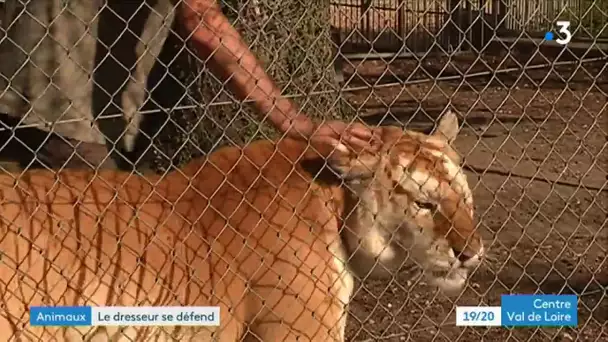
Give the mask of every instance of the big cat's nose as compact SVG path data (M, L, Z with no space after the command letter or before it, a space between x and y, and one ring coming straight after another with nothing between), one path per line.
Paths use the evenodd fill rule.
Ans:
M457 248L452 248L455 257L461 262L461 266L468 268L473 268L477 266L481 260L484 254L484 248L480 246L479 250L471 250L471 248L465 248L464 250L460 250Z
M469 255L465 252L457 250L459 249L452 248L453 251L455 256L463 263L469 260L474 256L473 254Z

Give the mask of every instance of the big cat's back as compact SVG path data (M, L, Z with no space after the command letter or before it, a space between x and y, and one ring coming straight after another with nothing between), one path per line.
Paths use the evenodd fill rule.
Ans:
M33 305L156 306L223 305L222 318L238 317L241 322L247 320L241 299L246 291L246 281L277 286L276 272L293 281L305 281L298 276L301 272L315 273L315 266L332 262L326 246L337 234L335 215L321 198L331 197L334 188L313 185L311 176L294 164L301 158L318 158L315 154L306 154L306 144L289 141L279 144L263 141L253 143L244 149L224 148L204 159L196 160L164 177L142 176L124 172L108 171L93 172L69 170L59 172L35 170L19 174L0 174L0 249L2 253L0 275L7 315L0 317L0 327L13 327L0 335L28 330L28 306ZM247 304L252 312L262 312L262 304L255 299ZM132 328L122 332L125 337L134 337L138 334ZM265 293L268 301L279 300L274 293ZM235 336L241 333L236 326L232 332ZM194 336L194 330L181 332ZM321 279L329 285L330 279Z

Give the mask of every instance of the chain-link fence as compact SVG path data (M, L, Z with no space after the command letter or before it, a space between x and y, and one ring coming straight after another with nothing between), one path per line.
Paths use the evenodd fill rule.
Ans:
M451 107L458 115L462 127L454 145L463 160L474 198L476 220L489 254L459 296L447 298L405 270L385 279L357 279L347 318L346 337L353 341L608 341L607 191L608 74L608 3L601 0L379 1L224 0L221 9L284 94L314 119L362 120L371 125L395 125L428 132L442 112ZM95 305L120 305L120 293L135 293L129 305L198 302L198 296L221 297L227 288L201 284L213 270L187 270L186 265L199 265L204 253L225 277L217 283L234 284L235 292L248 290L249 283L221 263L229 253L249 271L261 270L286 277L290 270L270 268L265 255L242 255L258 232L252 214L268 220L266 210L281 210L268 200L247 215L236 210L228 217L220 210L211 225L198 209L185 208L186 203L212 203L203 198L216 190L224 207L246 202L255 181L287 178L279 166L261 175L255 167L248 175L230 167L239 155L212 160L218 167L206 167L202 193L181 191L193 186L188 177L201 177L189 162L227 145L244 145L255 139L279 137L279 131L261 122L253 100L238 101L226 75L197 39L179 6L197 1L123 1L9 0L1 2L0 63L0 154L5 172L1 176L0 283L3 293L0 331L13 340L34 340L35 330L27 324L27 304L80 305L83 298L95 298ZM501 293L573 293L580 296L578 328L509 328L455 327L455 305L500 305ZM147 176L128 181L126 173L90 186L89 175L70 171L61 178L52 176L68 159L77 167L105 166L123 168ZM222 238L243 242L241 250L228 243L222 255L208 254L204 235L190 233L200 220ZM559 37L557 20L570 20L571 43L564 45L542 39L549 30ZM251 232L229 230L237 220L252 220ZM228 190L222 171L243 182ZM128 138L124 133L129 124L128 118L141 133ZM161 236L160 224L177 229L177 234ZM44 340L65 340L69 335L42 335ZM125 330L130 339L146 339L144 330L135 335ZM77 154L90 154L90 160L74 162ZM254 320L258 314L246 312L252 316L234 315L243 320ZM84 199L95 199L97 204L74 205ZM170 171L169 182L156 178ZM263 154L251 164L264 165ZM26 170L49 167L50 173ZM171 273L172 284L160 276Z

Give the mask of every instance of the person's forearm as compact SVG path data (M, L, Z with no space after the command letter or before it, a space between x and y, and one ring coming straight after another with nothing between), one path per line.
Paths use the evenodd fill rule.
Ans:
M246 45L237 31L222 13L219 6L215 0L183 0L180 13L183 26L199 55L205 59L211 57L208 61L209 65L216 75L229 80L228 84L230 88L240 100L252 99L260 115L268 115L268 119L279 129L286 131L291 121L297 113L297 109L293 107L292 101L281 97L281 92Z

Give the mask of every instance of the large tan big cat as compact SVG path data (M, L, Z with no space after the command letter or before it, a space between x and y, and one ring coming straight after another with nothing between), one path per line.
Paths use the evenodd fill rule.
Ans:
M471 192L458 167L459 158L450 145L459 127L455 115L447 113L432 136L384 127L382 152L376 155L363 154L358 157L333 156L325 169L319 155L305 143L289 140L277 142L257 141L244 148L226 147L162 178L142 177L119 172L33 171L17 176L1 175L0 276L0 341L235 341L243 339L250 341L344 341L347 305L353 291L355 276L395 271L411 254L435 285L448 292L459 292L483 253L482 241L475 230ZM42 328L29 326L29 305L154 306L221 306L220 327L116 327Z

